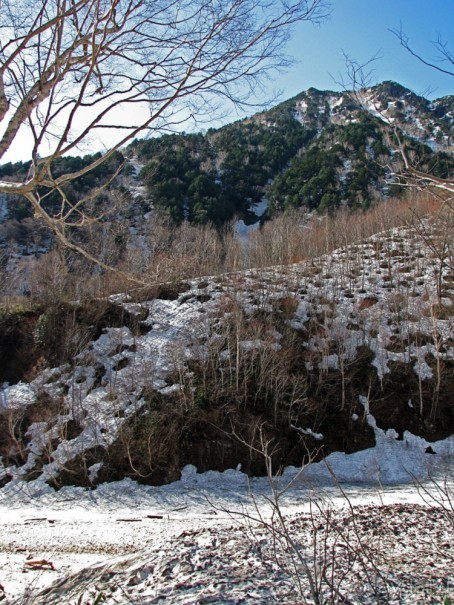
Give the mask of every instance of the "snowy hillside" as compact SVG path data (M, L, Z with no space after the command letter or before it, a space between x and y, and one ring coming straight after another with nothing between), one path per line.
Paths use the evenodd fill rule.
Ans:
M375 445L375 423L406 444L406 430L433 442L453 433L452 401L454 352L452 300L453 292L452 271L445 261L441 263L412 228L394 229L312 261L189 281L162 287L151 300L134 300L129 296L114 297L96 338L67 363L39 371L32 381L3 386L0 409L7 422L2 431L0 480L4 484L34 480L58 487L65 484L95 485L99 482L129 476L154 485L176 479L185 464L194 464L202 470L242 467L252 473L264 473L263 460L249 448L258 446L261 426L275 447L274 465L300 464L309 451L314 460L337 450L351 452ZM60 318L45 313L36 320L35 338L53 338L51 346L69 346L65 339L80 339L83 326L54 336L55 326L64 326L65 313L77 312L63 307ZM108 314L116 323L108 325Z
M412 226L393 228L308 261L171 283L101 300L68 304L6 317L9 355L2 360L3 370L17 376L19 357L26 371L20 382L4 384L1 393L0 598L11 604L213 604L221 605L294 603L406 604L438 605L453 598L452 560L454 429L452 401L454 364L452 244L446 223L430 219ZM24 355L38 344L56 364ZM266 474L267 468L283 472L270 481Z

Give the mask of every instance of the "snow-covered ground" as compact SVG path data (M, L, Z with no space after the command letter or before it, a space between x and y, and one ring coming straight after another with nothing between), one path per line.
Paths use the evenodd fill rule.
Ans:
M7 198L5 194L0 194L0 222L2 222L6 220L8 216L8 202Z
M138 158L134 156L127 162L132 169L131 181L128 185L128 188L132 195L133 199L140 197L146 200L147 198L147 190L144 184L140 179L140 171L144 168L145 164L139 162Z
M255 312L272 310L274 302L289 297L298 304L288 323L296 330L303 329L310 317L319 314L324 320L303 345L310 353L314 369L326 369L354 359L359 347L366 346L375 354L372 363L380 379L389 373L392 362L410 363L422 382L431 378L433 359L451 362L454 356L452 343L453 317L437 319L432 310L437 301L436 280L437 263L408 229L391 230L387 240L383 235L371 238L361 245L343 248L317 260L317 266L303 263L187 282L187 289L174 300L157 299L138 303L128 302L128 297L116 297L129 313L145 314L146 318L142 323L148 329L144 335L134 335L128 327L109 328L74 359L73 365L44 370L31 383L5 386L1 394L0 405L13 413L36 402L42 393L53 399L63 397L66 407L53 423L36 422L28 428L27 461L21 466L0 467L0 480L8 476L20 480L33 468L50 443L57 439L58 445L52 445L52 460L45 459L40 478L42 482L55 478L64 464L92 446L106 447L114 442L123 423L144 405L143 392L146 387L165 393L182 386L167 382L168 376L187 359L201 358L223 328L223 322L229 315L222 307L228 299L243 307L246 315L252 317ZM63 429L69 421L78 422L80 433L67 440ZM281 334L270 333L270 346L278 348ZM242 347L263 345L261 340L242 342ZM397 334L403 343L399 350L392 346ZM367 403L367 385L360 400ZM453 282L446 282L445 291L451 292ZM333 351L332 342L342 344ZM230 355L226 348L219 355ZM409 407L420 404L409 400Z
M388 562L389 544L383 545L375 563L394 575L380 590L396 589L388 601L374 600L367 577L361 569L363 553L355 555L356 566L343 581L353 603L440 603L441 592L452 595L453 588L448 569L453 559L444 559L436 549L452 545L454 514L446 497L454 490L454 437L431 445L435 454L425 453L424 442L407 434L404 441L396 441L393 433L377 430L376 448L349 455L334 453L323 462L300 469L288 469L271 483L267 478L248 479L243 473L234 470L197 474L194 467L185 467L181 480L161 487L141 486L130 480L100 485L95 491L67 486L56 492L42 482L12 483L0 491L0 578L8 603L94 603L101 592L106 598L104 603L219 603L295 603L294 583L280 551L275 556L269 549L273 539L271 525L275 511L267 499L275 493L281 493L280 508L288 527L303 524L294 536L306 549L310 540L320 547L308 527L316 523L320 541L326 532L330 539L347 539L332 522L332 516L340 523L354 515L366 525L362 539L349 534L349 546L359 539L359 549L371 548L370 522L392 524L396 561L407 555L408 548L417 549L418 544L410 544L404 534L411 529L422 545L432 544L431 554L424 564L424 574L414 576L411 588L396 587L397 577L408 570ZM438 565L436 581L426 578L426 567L434 564ZM444 502L450 515L451 525L443 512L433 511ZM45 595L39 592L47 587L50 591Z
M109 328L75 359L74 365L44 370L32 383L6 386L1 393L0 409L12 414L33 405L42 389L51 397L64 397L68 406L50 422L35 422L28 427L27 460L22 466L7 466L0 471L0 480L12 479L0 490L0 581L8 603L95 603L186 604L312 603L304 580L303 595L297 596L288 561L288 543L273 552L273 510L266 498L273 494L266 478L249 479L238 470L197 474L193 467L185 467L181 480L163 487L142 487L128 480L87 489L66 486L56 493L47 484L65 463L94 445L103 447L114 442L121 423L140 408L144 384L161 392L180 387L166 381L177 359L200 358L222 322L222 303L233 297L249 317L286 296L298 302L288 324L298 330L322 310L323 330L309 335L305 347L314 354L313 367L330 367L353 358L360 344L370 347L378 376L385 377L393 360L409 363L422 382L430 378L432 359L453 360L452 317L437 319L431 311L437 301L434 259L407 230L401 229L337 251L314 262L187 282L189 287L174 300L158 299L137 303L120 296L117 301L130 313L144 313L143 325L151 330L135 336L128 327ZM454 473L454 437L430 443L421 438L378 428L371 413L366 385L360 399L365 419L375 432L376 447L348 455L338 452L304 469L287 468L273 486L284 491L280 506L298 550L319 575L324 560L336 581L335 599L347 594L350 604L441 605L444 596L454 597L452 584L454 513L435 507L453 491ZM50 443L54 449L33 482L23 481ZM78 420L81 433L67 440L62 429L69 420ZM325 596L334 590L325 576L320 589ZM391 346L396 332L403 341L399 351ZM416 346L411 336L415 334L431 336ZM330 351L330 341L343 342L342 350ZM279 347L280 333L271 333L272 346ZM261 346L260 339L241 342L241 346ZM310 435L315 427L303 426L296 429ZM94 480L98 466L94 464L89 473ZM445 292L452 292L452 282L445 283ZM361 530L350 527L355 518ZM328 566L328 551L335 557Z
M129 480L100 485L94 490L66 486L57 492L42 482L11 482L0 491L0 582L8 603L95 603L102 594L104 603L218 604L295 603L296 593L291 563L287 560L288 541L275 533L282 527L289 529L299 548L303 548L313 575L319 573L326 553L320 545L328 540L333 550L345 541L351 552L331 551L333 573L354 604L386 603L391 604L440 603L440 596L454 596L451 572L453 559L449 552L454 534L454 437L430 444L432 453L427 453L428 442L407 433L398 441L393 430L381 431L368 413L368 421L376 432L376 447L349 455L337 451L324 461L301 468L287 468L279 478L249 478L238 470L198 474L194 467L186 466L179 481L158 487L143 486ZM277 502L285 523L276 525L276 506ZM376 527L383 524L378 550ZM330 588L321 582L320 591L326 595ZM305 594L310 594L303 580Z
M247 243L247 239L250 233L258 229L260 225L260 219L264 214L268 207L268 202L265 197L261 201L255 204L251 205L250 210L257 218L258 220L253 223L248 225L241 219L237 220L234 227L234 231L235 235L244 245Z

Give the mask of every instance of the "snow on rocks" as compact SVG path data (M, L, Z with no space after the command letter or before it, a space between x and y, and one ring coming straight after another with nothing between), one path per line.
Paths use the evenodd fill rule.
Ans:
M300 263L189 281L185 289L171 300L158 299L131 303L124 295L111 298L129 312L144 314L143 333L134 335L129 327L109 328L69 365L44 371L29 384L5 385L0 393L0 409L22 409L33 404L39 395L62 398L62 410L52 426L39 423L29 426L28 461L22 469L11 466L0 472L19 479L28 471L49 442L59 440L52 450L53 461L43 464L41 480L49 480L58 473L59 467L88 449L113 443L124 421L143 406L142 392L148 387L164 394L180 389L179 384L168 378L189 359L203 359L222 331L224 322L232 317L231 305L237 305L249 319L260 313L279 313L280 305L293 304L285 320L292 329L307 335L304 345L309 353L304 367L321 371L338 369L355 358L359 349L366 347L374 354L372 363L380 380L390 373L392 363L409 364L422 382L433 378L435 362L454 359L452 342L453 318L436 318L432 308L438 301L437 286L430 252L409 228L399 228L374 236L363 243L344 247L309 263ZM239 346L244 350L268 347L279 351L281 334L269 330L240 341ZM69 421L75 421L80 433L65 439L61 428ZM230 350L221 346L218 354L221 360L229 356ZM452 281L442 284L446 293L452 295Z
M23 383L19 383L15 385L4 385L0 390L0 410L19 410L30 405L35 402L36 395L31 385Z
M131 168L132 172L132 176L131 181L129 185L129 189L134 199L135 198L140 198L147 199L147 189L143 184L140 179L140 173L143 168L145 164L139 162L138 157L134 157L128 160L128 164Z

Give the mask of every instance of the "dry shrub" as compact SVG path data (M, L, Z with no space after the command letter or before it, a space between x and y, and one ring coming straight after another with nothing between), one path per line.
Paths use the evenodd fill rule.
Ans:
M40 304L47 305L65 301L108 296L114 293L135 291L141 285L180 281L189 278L240 270L290 264L304 260L314 259L335 249L355 243L360 243L377 232L387 232L394 227L414 223L416 217L424 218L440 212L440 202L427 194L413 194L412 197L378 202L368 211L358 212L342 209L331 215L310 214L304 209L288 211L274 218L250 234L248 240L240 242L234 235L233 225L229 225L221 232L210 225L196 226L185 223L175 227L164 213L154 212L147 226L148 234L139 247L131 241L119 248L115 241L117 233L108 234L109 246L102 244L102 259L112 267L113 271L105 271L68 251L52 251L31 262L29 276L25 272L21 278L22 283L14 286L16 292L28 290L32 299ZM96 253L100 245L98 232L87 232L85 245Z
M2 457L5 465L25 463L29 453L27 446L29 439L27 432L30 426L35 423L45 423L50 427L58 414L63 414L67 413L67 408L62 397L52 398L44 392L38 394L36 401L29 406L25 407L18 402L11 401L6 403L6 407L1 409L0 416L0 457Z
M422 310L422 315L433 318L433 320L448 320L454 318L454 304L435 303L427 306Z
M393 228L410 224L416 213L421 217L430 216L440 210L440 202L428 194L412 193L410 197L393 199L378 202L369 210L362 212L355 211L345 208L333 214L325 215L310 214L304 209L287 211L268 222L260 229L251 234L247 248L248 267L260 267L292 263L316 258L339 248L362 242L378 232L388 232Z
M276 301L277 308L282 314L285 319L289 319L293 316L297 309L299 305L300 299L294 296L287 296L283 297Z

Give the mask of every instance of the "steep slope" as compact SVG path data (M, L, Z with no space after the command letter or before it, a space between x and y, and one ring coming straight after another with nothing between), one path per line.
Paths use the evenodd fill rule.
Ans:
M1 406L3 420L0 444L3 468L0 472L1 482L39 480L57 487L65 484L90 485L127 476L152 484L174 481L188 462L203 470L241 467L251 474L264 474L263 443L269 443L275 468L322 457L334 451L354 452L375 444L374 421L381 430L392 430L397 440L406 440L406 430L433 442L454 433L454 419L451 394L454 388L453 291L452 264L440 261L420 233L410 227L390 230L321 258L297 264L225 275L161 287L152 298L117 297L90 315L76 304L42 313L29 330L33 340L49 344L52 351L67 352L66 362L40 371L41 356L28 371L31 380L3 388ZM427 222L425 234L441 237L440 232ZM78 343L80 354L70 353Z
M176 220L186 219L198 223L209 221L220 224L238 214L248 219L252 207L265 195L270 203L270 213L286 208L304 206L322 211L334 209L342 204L367 207L373 199L396 194L400 191L397 175L403 168L394 137L395 128L400 133L416 166L444 178L453 173L454 163L451 156L453 116L451 97L430 102L393 82L385 82L369 89L342 93L310 89L268 111L202 135L169 136L154 140L134 143L131 148L148 164L142 173L154 204L167 207Z

